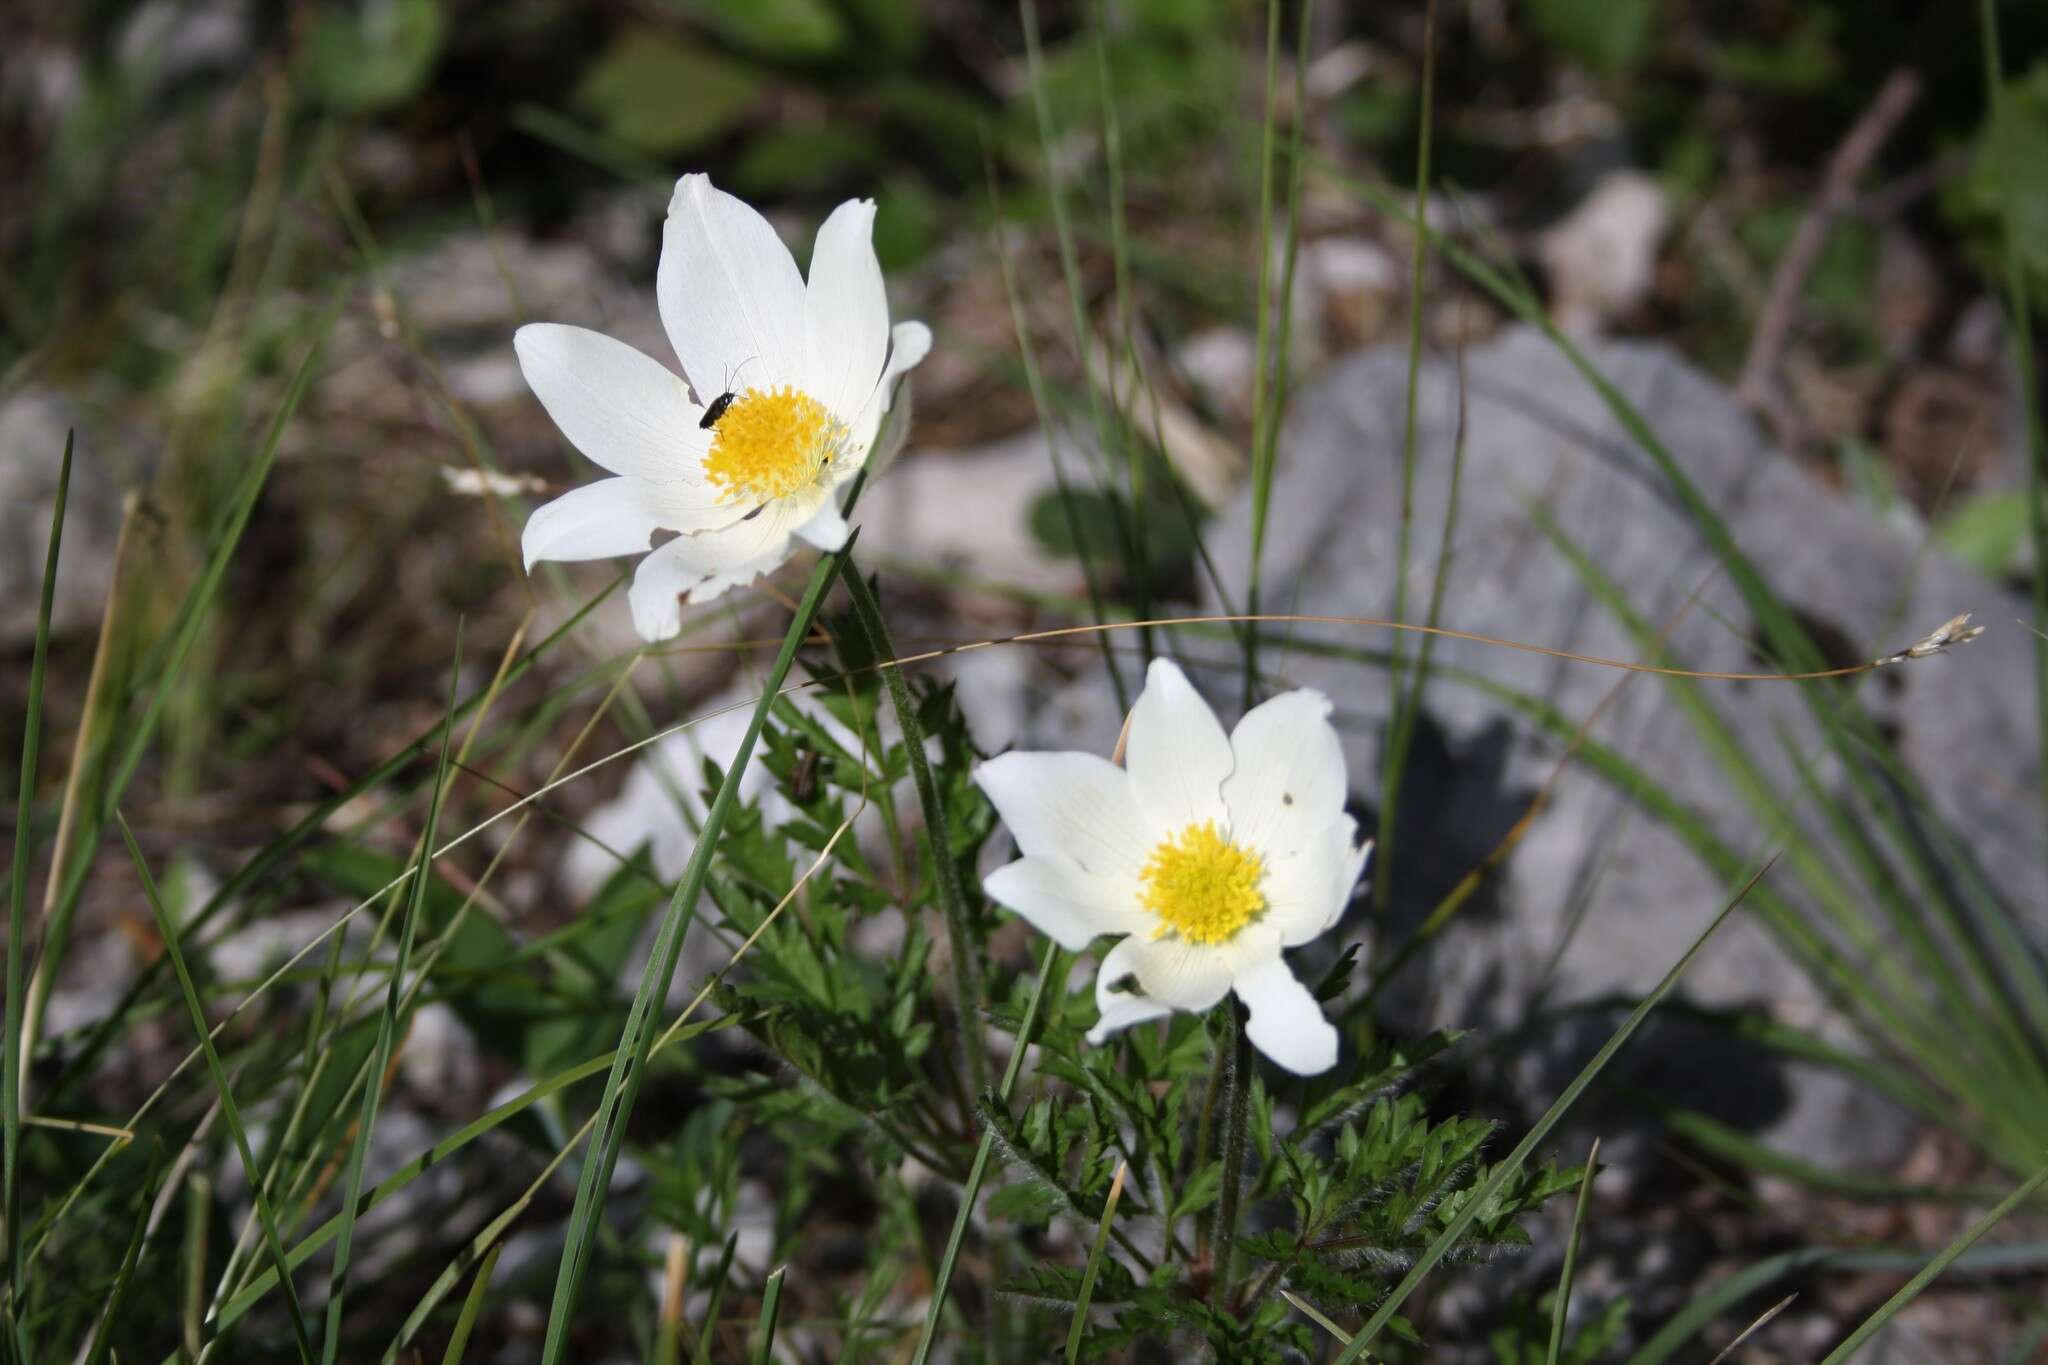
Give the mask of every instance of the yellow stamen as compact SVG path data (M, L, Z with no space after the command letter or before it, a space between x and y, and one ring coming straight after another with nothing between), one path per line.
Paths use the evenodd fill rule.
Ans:
M848 435L847 428L816 399L788 385L769 390L747 389L734 398L717 422L711 447L704 460L704 476L730 500L760 504L784 497L810 484L826 471Z
M1260 856L1227 840L1212 821L1191 824L1156 847L1141 874L1142 904L1162 921L1152 937L1159 938L1170 932L1197 943L1213 946L1227 941L1268 908L1260 886L1264 870Z

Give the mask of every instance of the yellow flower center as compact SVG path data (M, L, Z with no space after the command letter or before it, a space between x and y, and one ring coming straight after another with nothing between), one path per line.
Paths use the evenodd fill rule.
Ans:
M1227 942L1268 907L1260 886L1264 870L1260 856L1227 840L1212 821L1191 824L1156 846L1141 874L1142 902L1161 922L1154 939L1171 932L1204 946Z
M730 500L762 504L798 491L823 475L847 438L848 428L812 396L787 385L772 390L748 389L735 396L715 424L712 444L704 462L704 476Z

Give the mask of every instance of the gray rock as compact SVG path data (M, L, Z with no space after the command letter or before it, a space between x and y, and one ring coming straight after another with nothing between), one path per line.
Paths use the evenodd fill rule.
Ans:
M121 521L121 493L112 469L66 399L48 390L29 389L0 400L0 648L17 649L34 640L52 512L67 430L78 427L65 528L52 615L52 632L61 635L97 625L111 580L114 548Z
M1866 677L1860 695L1985 875L2039 941L2045 927L2038 805L2024 797L2039 781L2030 649L2023 602L1821 488L1767 444L1718 386L1663 348L1613 342L1591 347L1591 360L1647 418L1779 593L1851 661L1892 652L1964 609L1991 628L1966 650ZM1537 502L1659 629L1698 591L1669 639L1691 668L1757 671L1742 603L1667 486L1582 377L1540 334L1516 329L1465 357L1466 468L1443 624L1584 654L1632 660L1641 651L1530 519ZM1580 764L1567 767L1525 838L1448 931L1405 971L1385 1000L1400 1027L1481 1027L1499 1091L1541 1109L1610 1033L1631 999L1653 988L1733 890L1637 802ZM1264 554L1267 609L1362 617L1390 615L1399 499L1406 354L1389 349L1351 357L1297 397L1284 443ZM1362 937L1397 944L1509 831L1558 762L1564 745L1480 690L1441 679L1429 688L1404 791L1391 922L1369 927L1361 909L1320 950ZM1693 1105L1795 1154L1836 1166L1887 1165L1902 1157L1913 1123L1886 1102L1830 1072L1778 1066L1711 1030L1671 1017L1653 1020L1610 1075ZM1591 730L1706 821L1743 858L1777 847L1662 682L1634 676ZM1679 995L1701 1009L1761 1008L1787 1023L1848 1043L1854 1033L1754 913L1738 912L1692 966ZM1812 815L1788 752L1824 758L1819 732L1793 684L1707 682L1696 686L1765 772L1768 788ZM1357 663L1277 650L1264 660L1278 685L1315 685L1335 699L1359 805L1370 822L1389 706L1385 672ZM1421 616L1432 579L1460 410L1456 364L1441 358L1425 364L1419 412L1419 471L1410 566L1410 619ZM1438 641L1435 660L1540 698L1577 722L1629 676L1610 669L1465 642ZM1030 721L1029 745L1108 750L1122 715L1099 672L1056 694ZM1632 1106L1583 1105L1567 1157L1597 1131L1618 1180L1646 1174L1659 1135ZM1208 536L1225 581L1241 585L1248 571L1249 499L1239 499ZM1301 625L1294 638L1384 651L1384 629ZM1240 684L1226 652L1189 643L1191 656L1222 665L1207 681L1226 716ZM1796 898L1799 878L1781 862L1771 885ZM1828 866L1845 869L1838 850L1809 829Z
M1590 347L1593 363L1641 411L1780 594L1854 661L1892 652L1966 609L1991 629L1968 649L1862 678L1861 696L1998 892L2043 930L2043 888L2038 745L2024 604L1965 568L1864 517L1773 450L1716 384L1661 347L1613 342ZM1464 483L1443 623L1460 629L1623 660L1642 652L1531 520L1538 503L1655 627L1673 626L1673 652L1695 669L1757 670L1741 600L1665 482L1568 360L1535 331L1514 330L1466 355ZM1390 1002L1404 1024L1514 1027L1536 1010L1641 994L1656 984L1732 891L1638 803L1579 764L1567 768L1526 838L1458 922L1407 972ZM1391 614L1403 435L1404 353L1376 350L1346 360L1295 400L1274 490L1264 563L1268 609L1361 616ZM1395 849L1398 903L1376 940L1395 943L1504 837L1564 749L1480 691L1442 679L1429 686ZM1675 1022L1632 1048L1637 1078L1832 1164L1895 1160L1911 1125L1853 1087L1736 1064ZM1786 843L1764 829L1662 682L1635 676L1591 730L1701 816L1746 858ZM1691 968L1682 992L1701 1007L1760 1007L1797 1026L1846 1037L1844 1024L1756 915L1739 911ZM1825 756L1818 730L1793 684L1709 682L1696 685L1767 774L1771 790L1811 814L1789 753ZM1442 357L1423 367L1409 615L1422 616L1435 565L1460 407L1457 365ZM1334 697L1357 791L1375 787L1389 702L1384 671L1295 651L1268 660L1289 684L1318 686ZM1629 676L1611 669L1464 642L1438 641L1435 660L1539 697L1578 721ZM1580 1016L1509 1066L1543 1104L1620 1018L1612 1010ZM1244 582L1249 546L1249 500L1239 500L1208 541L1228 582ZM1301 625L1296 636L1384 650L1385 630ZM1096 730L1065 697L1050 728ZM1799 878L1782 862L1771 884L1793 894Z

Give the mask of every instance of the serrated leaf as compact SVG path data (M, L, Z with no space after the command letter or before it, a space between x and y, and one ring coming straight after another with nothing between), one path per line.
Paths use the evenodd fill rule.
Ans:
M1042 1226L1065 1209L1066 1203L1058 1194L1035 1181L1026 1180L1012 1183L997 1191L990 1197L985 1207L987 1215L1033 1226Z

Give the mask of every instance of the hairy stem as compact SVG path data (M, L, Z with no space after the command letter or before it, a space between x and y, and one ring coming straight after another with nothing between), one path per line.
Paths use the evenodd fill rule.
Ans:
M1219 1045L1219 1052L1229 1055L1224 1077L1228 1092L1222 1153L1223 1181L1212 1239L1214 1269L1210 1296L1212 1305L1222 1310L1228 1304L1232 1262L1247 1155L1247 1131L1252 1064L1243 1011L1234 999L1226 998L1222 1005L1230 1026Z
M985 1040L982 1035L983 993L978 954L969 929L965 894L957 861L952 851L946 812L930 768L916 708L899 666L885 661L880 667L897 715L905 750L924 817L925 831L937 883L952 969L956 1006L961 1016L961 1038L971 1094L978 1097L988 1089L989 1075ZM848 556L841 559L840 570L861 625L877 658L886 661L897 658L872 590Z

